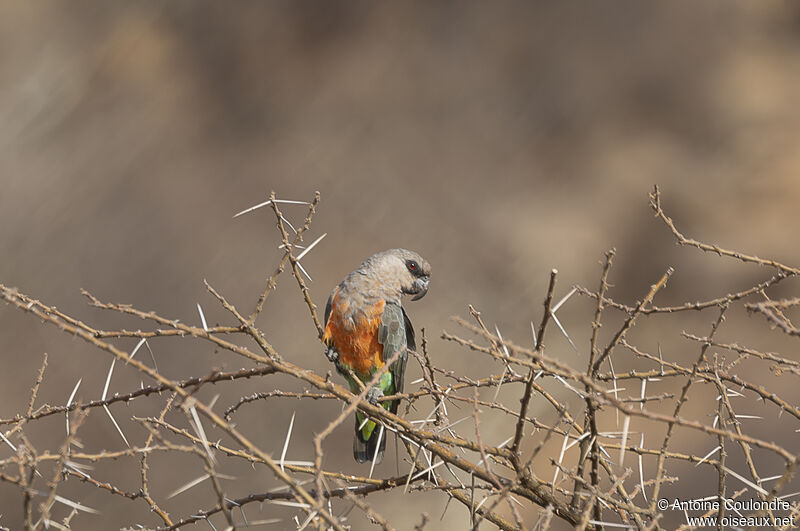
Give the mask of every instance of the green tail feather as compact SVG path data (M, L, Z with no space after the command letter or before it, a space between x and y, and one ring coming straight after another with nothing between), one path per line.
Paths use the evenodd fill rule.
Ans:
M381 462L385 449L388 434L385 429L381 430L376 422L368 419L362 412L356 412L355 433L353 448L354 458L360 463L375 460L376 464ZM379 386L386 395L394 394L394 387L391 373L387 373L380 379ZM390 402L381 402L381 406L393 413L397 412L399 401L395 400Z

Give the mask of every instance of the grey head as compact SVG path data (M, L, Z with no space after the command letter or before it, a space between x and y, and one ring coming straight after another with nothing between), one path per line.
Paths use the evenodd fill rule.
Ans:
M430 284L431 266L425 259L415 252L400 248L396 248L377 253L369 257L362 263L357 272L367 277L388 291L398 294L412 295L412 300L417 300L423 297L427 292Z

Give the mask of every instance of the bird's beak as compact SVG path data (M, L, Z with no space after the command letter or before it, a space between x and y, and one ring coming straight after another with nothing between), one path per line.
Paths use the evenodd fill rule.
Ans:
M411 300L415 301L420 299L426 295L428 290L430 281L430 277L426 276L415 280L415 284L419 286L420 290Z

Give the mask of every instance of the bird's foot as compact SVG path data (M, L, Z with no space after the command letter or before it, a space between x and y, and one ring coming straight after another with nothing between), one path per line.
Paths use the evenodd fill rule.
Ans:
M326 357L328 358L330 362L337 363L339 359L339 353L331 346L327 347L327 348L325 352Z
M343 364L339 361L340 357L338 352L332 346L328 346L325 351L325 355L329 361L333 363L337 372L346 376L347 370Z
M365 398L369 403L373 405L377 405L380 398L384 396L383 392L380 388L376 387L371 387L367 392Z

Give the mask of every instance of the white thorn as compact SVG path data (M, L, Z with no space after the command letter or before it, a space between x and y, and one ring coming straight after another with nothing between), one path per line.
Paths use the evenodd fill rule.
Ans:
M639 405L640 407L640 411L643 410L643 406L645 397L645 394L647 379L643 379L641 383L641 395L640 397L641 401Z
M576 292L577 288L573 287L571 291L560 300L557 304L553 306L551 312L553 313L557 312L560 307Z
M644 501L647 502L647 498L646 495L644 482L643 477L643 457L641 453L639 453L638 456L639 473L641 490ZM642 449L644 444L644 434L642 432L640 440L639 448Z
M566 448L567 450L584 439L591 434L591 431L587 430L579 437L573 441L569 443Z
M515 437L511 436L513 437L510 437L498 445L498 448L502 448L503 447L513 439Z
M17 448L9 441L3 433L2 429L0 429L0 438L15 452L17 452Z
M129 355L129 360L126 361L126 365L131 359L133 359L135 355L138 351L141 346L146 342L146 338L142 338L137 344L133 350Z
M755 490L759 493L767 497L769 494L766 490L755 484L749 480L733 471L727 467L723 467L729 474L738 479Z
M569 434L565 434L565 435L558 461L559 466L555 467L554 477L552 482L553 486L553 491L555 491L557 478L560 471L560 467L565 453L567 444L569 439Z
M619 523L608 522L595 520L589 520L589 523L599 526L621 528L634 529L634 527L629 524ZM602 502L604 500L598 500Z
M80 511L82 511L93 514L101 514L98 510L83 505L58 495L57 494L54 498L56 501Z
M713 449L700 460L695 466L698 466L708 459L709 457L719 450L720 450L721 446L717 446Z
M73 389L72 393L70 395L66 404L66 408L69 409L76 393L82 381L82 378L78 380L78 381ZM66 432L68 437L70 431L69 422L69 411L65 412L66 420Z
M290 228L295 234L297 234L297 230L296 229L288 219L281 214L280 217Z
M369 478L372 478L372 476L377 459L377 456L379 452L382 439L384 435L384 429L383 425L380 425L376 447L374 454L372 457L372 462L370 468Z
M210 474L205 474L197 478L188 482L172 492L168 495L166 499L170 499L187 490L199 484L210 477Z
M415 468L416 462L414 461L411 463L411 467L409 471L404 489L403 494L406 494Z
M285 457L288 447L292 431L295 418L296 410L292 415L287 432L280 459L280 466L282 471L284 471L284 461Z
M318 512L318 511L314 510L316 511L311 512L306 519L301 525L298 529L297 531L301 531L306 528L311 521L317 516Z
M117 422L111 413L107 405L103 403L103 407L109 417L120 435L127 446L130 447L130 445L128 441Z
M313 282L313 280L303 266L298 262L296 262L296 264L300 270L309 280Z
M275 199L274 201L275 203L292 204L306 205L310 205L311 203L304 201L291 200Z
M553 311L551 311L551 316L553 320L556 324L564 336L565 336L569 343L576 352L580 352L576 346L573 342L560 322Z
M234 215L233 218L236 218L240 216L260 208L268 205L272 203L269 199L268 201L264 202L248 208Z
M495 404L497 403L497 398L499 394L503 381L507 372L507 366L504 366L503 372L499 380L498 381L497 387L492 400L492 403Z
M110 382L115 364L117 358L113 358L112 363L108 372L107 377L102 395L101 400L103 402L106 398Z
M416 479L446 463L445 461L439 461L423 470L419 471L418 473L414 475L412 479Z
M296 258L297 261L301 260L306 254L318 244L321 240L327 236L327 233L324 233L313 242L299 255Z
M217 462L215 457L212 452L201 422L195 407L194 406L190 408L190 413L193 420L193 426L198 435L202 442L205 450L210 459L213 463Z
M510 355L506 345L502 342L504 341L502 336L497 325L495 325L495 329L498 337L501 343L501 346L505 355L506 358L510 357Z
M583 394L578 390L566 382L562 377L558 375L554 375L557 380L559 381L566 387L575 393L582 398L585 398Z
M271 503L277 505L281 505L285 506L303 508L310 508L310 504L295 502L280 500L265 500Z
M197 307L201 320L204 331L208 332L208 328L206 320L202 309L199 303L197 303Z
M209 410L210 409L213 409L214 406L220 397L220 395L218 392L209 402L207 406Z
M149 344L149 342L145 341L145 345L147 348L150 354L153 364L155 370L158 371L158 369L154 354Z
M630 422L630 416L625 415L623 423L623 431L620 451L619 462L620 467L623 465L628 435L628 431Z

